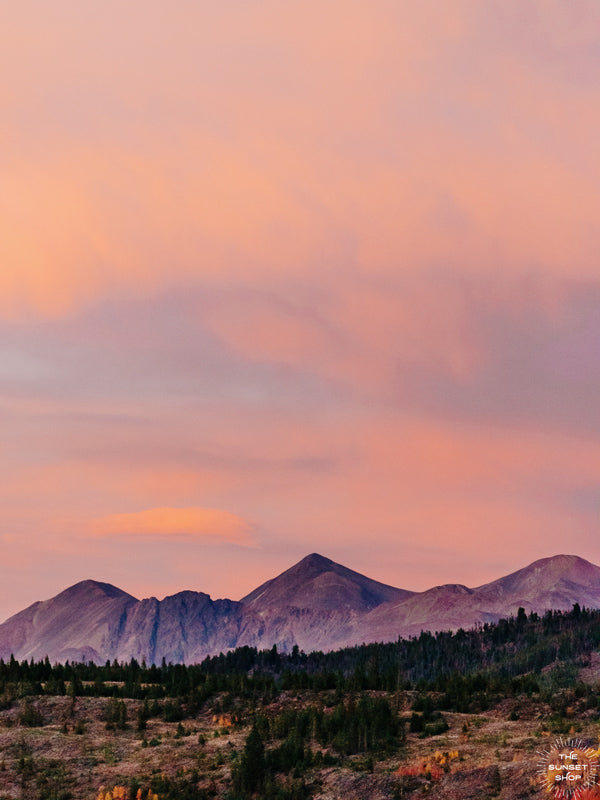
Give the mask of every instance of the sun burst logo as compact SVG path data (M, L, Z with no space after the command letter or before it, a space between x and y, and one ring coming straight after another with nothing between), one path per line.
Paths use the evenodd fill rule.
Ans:
M580 800L583 796L585 791L597 783L599 762L598 761L598 751L587 745L580 739L570 739L566 740L559 738L552 747L539 753L538 770L541 784L547 792L552 794L555 800Z

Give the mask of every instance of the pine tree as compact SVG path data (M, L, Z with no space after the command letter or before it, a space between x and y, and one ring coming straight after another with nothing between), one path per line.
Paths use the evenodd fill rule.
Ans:
M234 774L234 790L246 797L263 788L265 777L265 760L264 745L258 729L254 726L247 737L240 761L240 766Z

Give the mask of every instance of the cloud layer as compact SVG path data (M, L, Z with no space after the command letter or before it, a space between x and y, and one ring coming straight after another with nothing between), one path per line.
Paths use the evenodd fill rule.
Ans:
M182 3L167 12L161 2L89 5L31 0L6 12L9 35L0 55L2 74L13 76L0 90L0 409L2 413L0 617L86 576L116 582L138 596L190 587L236 598L314 549L400 587L424 588L438 582L482 583L537 557L567 551L600 561L597 539L600 479L598 209L600 204L598 3L489 3L455 0L447 4L390 2Z

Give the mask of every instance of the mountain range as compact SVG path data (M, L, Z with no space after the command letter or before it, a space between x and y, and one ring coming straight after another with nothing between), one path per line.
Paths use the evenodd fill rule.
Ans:
M496 581L472 589L460 584L446 584L419 593L379 583L318 554L311 554L272 580L267 581L239 601L216 599L202 592L183 591L160 600L153 597L141 600L109 584L85 579L48 600L37 602L0 624L0 657L38 660L48 656L52 662L126 660L133 658L148 663L197 663L205 657L245 645L265 649L276 645L280 651L290 651L295 644L304 651L329 650L370 642L395 640L425 631L457 630L515 615L520 607L539 613L549 609L568 610L576 603L589 608L600 608L600 568L575 555L559 555L537 561Z

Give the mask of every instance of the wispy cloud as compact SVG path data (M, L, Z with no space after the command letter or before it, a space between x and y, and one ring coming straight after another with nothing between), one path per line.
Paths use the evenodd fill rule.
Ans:
M405 564L427 584L454 579L476 585L532 558L559 551L567 529L572 549L600 561L595 486L600 485L598 210L600 203L599 3L448 0L441 14L435 1L327 0L185 3L133 2L117 4L30 0L7 5L0 71L12 77L0 87L0 508L0 607L14 610L105 564L104 578L144 594L143 582L173 592L187 568L191 585L233 596L315 548L370 571L387 582L406 585ZM452 545L462 576L449 568L440 540ZM485 575L477 575L482 555L499 563ZM130 561L140 565L132 587Z

